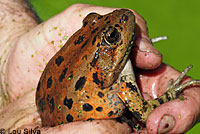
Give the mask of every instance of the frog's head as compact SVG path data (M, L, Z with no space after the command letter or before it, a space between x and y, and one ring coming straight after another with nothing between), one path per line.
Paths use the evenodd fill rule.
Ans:
M135 17L133 13L129 10L127 9L119 9L121 10L116 10L108 14L102 16L98 14L94 13L89 14L87 18L94 18L93 22L95 22L98 27L92 29L96 29L95 33L96 35L94 39L91 39L96 43L92 42L97 46L97 50L95 52L93 59L91 63L91 66L95 67L97 71L94 75L94 80L101 88L105 88L110 86L115 82L126 63L130 52L133 45L133 41L135 33Z

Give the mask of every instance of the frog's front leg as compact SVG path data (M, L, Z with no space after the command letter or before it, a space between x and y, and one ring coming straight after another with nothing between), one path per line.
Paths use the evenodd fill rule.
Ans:
M147 118L146 113L150 113L152 110L150 106L149 107L147 101L144 100L140 93L140 91L136 83L135 77L133 71L132 65L130 60L128 60L127 63L121 73L117 81L119 89L118 93L118 97L120 98L133 114L137 119L137 120L142 121ZM148 107L150 108L147 108Z
M196 84L200 85L200 81L196 80L189 81L182 84L180 84L186 74L192 66L188 66L174 82L173 84L171 79L169 82L169 85L166 92L161 96L160 97L153 100L149 100L149 101L144 100L138 91L138 88L135 82L136 81L131 80L134 78L130 74L121 76L121 85L120 90L118 94L119 97L125 104L137 119L142 122L146 122L147 119L150 113L158 106L169 101L176 99L177 97L185 87L187 87Z

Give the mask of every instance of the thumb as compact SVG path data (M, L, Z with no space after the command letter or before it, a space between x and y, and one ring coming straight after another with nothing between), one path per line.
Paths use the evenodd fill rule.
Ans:
M198 114L198 105L195 101L191 96L187 96L183 97L186 99L182 100L178 99L175 100L162 105L155 109L150 115L147 121L147 128L149 133L183 133L190 129L195 122Z
M97 7L81 4L77 4L71 6L61 13L40 24L25 34L21 36L17 42L16 42L14 47L9 57L6 70L7 74L6 75L6 80L8 85L8 93L11 101L31 90L33 90L37 87L37 83L42 72L45 66L50 59L65 43L70 36L82 26L82 21L85 16L90 12L101 12L102 14L107 13L114 9L109 8Z

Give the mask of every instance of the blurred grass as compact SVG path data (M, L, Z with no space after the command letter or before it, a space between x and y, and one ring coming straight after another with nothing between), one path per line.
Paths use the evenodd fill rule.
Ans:
M133 0L117 0L113 1L109 0L51 0L28 0L34 8L41 20L45 21L50 17L55 15L59 13L71 5L77 3L82 3L95 5L112 7L129 8L133 9L140 13L144 17L148 24L149 34L151 38L164 35L168 36L169 39L166 41L162 41L154 44L157 49L163 54L163 61L168 64L180 71L184 70L186 66L190 65L190 64L194 65L193 69L187 74L196 79L200 79L200 64L199 60L200 56L200 45L199 41L200 23L200 11L199 4L200 6L200 1L196 0L191 1L181 0L170 0L166 1L154 0L149 1ZM200 129L200 122L194 128L186 134L197 134Z

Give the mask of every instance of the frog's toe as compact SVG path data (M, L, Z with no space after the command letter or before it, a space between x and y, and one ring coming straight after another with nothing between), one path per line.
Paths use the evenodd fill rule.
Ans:
M180 84L183 79L186 75L186 74L192 67L192 65L189 65L179 76L173 83L173 79L170 79L169 82L168 86L167 91L176 93L176 94L181 92L184 88L197 84L198 85L200 85L200 80L194 80L186 82L182 84Z
M176 88L177 91L180 92L185 88L196 84L199 85L200 85L200 80L191 80L193 81L189 81L184 83Z
M179 76L175 81L174 84L175 86L180 84L180 83L186 75L189 70L194 66L190 65L186 68L185 69Z

